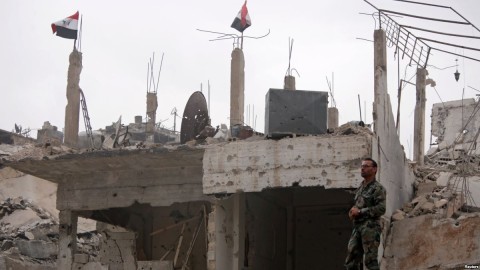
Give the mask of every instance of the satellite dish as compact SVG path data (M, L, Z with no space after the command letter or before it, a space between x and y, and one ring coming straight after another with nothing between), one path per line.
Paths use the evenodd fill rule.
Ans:
M202 92L196 90L190 97L186 105L182 119L180 138L180 143L183 144L188 141L193 140L209 123L210 119L209 118L206 100Z

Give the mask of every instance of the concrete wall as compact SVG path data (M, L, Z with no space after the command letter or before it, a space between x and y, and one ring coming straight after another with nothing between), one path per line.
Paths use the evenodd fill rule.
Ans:
M397 221L393 225L387 243L382 264L382 269L464 269L464 265L480 265L480 215L476 213L457 219L443 219L430 215L424 215Z
M327 188L350 188L357 187L361 181L360 170L361 159L371 155L371 136L366 134L359 134L346 136L310 136L279 140L243 141L238 141L223 145L212 145L205 150L203 166L203 190L204 194L223 193L234 193L239 191L250 192L260 191L266 188L298 186L323 186Z
M432 135L437 137L436 142L440 144L443 142L446 146L453 144L457 137L459 143L473 142L476 133L480 127L480 118L478 114L469 122L469 118L478 110L478 103L473 99L466 99L464 100L450 101L442 103L433 104L431 118L431 131ZM461 136L460 136L464 127L468 132Z
M403 146L401 145L398 137L387 87L386 52L386 40L384 30L375 30L375 64L374 83L375 97L373 107L374 130L375 134L372 145L372 157L377 161L379 168L377 174L377 178L387 190L387 208L386 215L389 216L397 209L401 208L403 204L409 201L413 195L413 185L415 178L406 158Z
M8 198L22 197L25 199L33 201L37 205L41 207L56 216L58 216L58 211L55 206L56 198L57 184L26 174L24 174L8 167L0 169L0 200L2 201Z

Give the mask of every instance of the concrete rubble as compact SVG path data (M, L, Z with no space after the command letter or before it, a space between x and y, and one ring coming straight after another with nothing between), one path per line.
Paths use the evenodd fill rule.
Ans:
M478 103L473 100L446 102L442 104L434 104L432 111L432 134L437 136L437 146L432 147L427 153L424 166L419 166L415 168L416 177L415 188L416 192L414 198L392 214L392 222L386 242L386 247L383 257L382 269L464 269L466 265L480 265L480 200L480 167L478 162L479 156L474 146L478 139L474 134L478 129L480 116L475 117L462 128L462 123L458 120L464 112L469 119ZM465 107L462 113L462 103Z
M20 197L15 198L9 198L0 203L0 238L1 244L0 248L1 252L0 257L0 269L57 269L56 262L58 251L58 219L52 214L31 202ZM99 244L101 235L94 232L84 232L78 234L78 255L86 256L91 261L97 260L99 251Z

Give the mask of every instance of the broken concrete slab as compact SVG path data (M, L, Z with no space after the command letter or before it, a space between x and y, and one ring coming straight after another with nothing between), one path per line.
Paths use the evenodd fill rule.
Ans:
M438 200L436 203L435 201L435 206L436 208L440 208L447 204L448 202L448 200L446 199L442 199Z
M392 221L396 221L403 220L405 217L406 213L400 210L397 210L392 216Z
M417 196L421 196L426 194L430 194L434 190L437 185L436 182L432 181L425 181L427 182L420 183L418 184L416 194Z
M477 242L480 237L480 213L475 214L460 221L452 219L443 218L439 218L434 215L424 215L394 222L391 229L391 238L389 235L387 246L390 247L385 250L382 262L384 269L432 269L440 266L457 265L455 264L463 265L467 263L480 264L480 247ZM446 268L440 269L457 269L459 268Z
M348 136L312 136L283 139L278 141L270 140L246 142L240 141L230 143L223 146L211 145L205 151L203 166L203 190L204 194L225 193L234 193L239 191L250 192L260 191L266 188L301 186L323 186L327 188L356 188L361 181L359 166L362 158L371 156L371 137L364 134L357 134Z
M25 240L18 240L14 242L21 254L32 258L41 259L46 259L57 255L58 250L56 244L52 242L47 242L40 240L31 240L29 241Z
M437 176L436 182L437 186L447 186L449 181L453 174L454 173L448 172L440 172L438 178Z
M137 264L137 270L172 270L174 269L172 261L138 261Z
M29 208L18 210L17 210L11 214L2 218L0 221L0 223L7 224L11 225L9 226L11 227L18 228L25 225L40 221L42 220L37 214L36 212Z
M420 208L425 211L431 212L434 208L435 204L434 206L434 203L430 202L426 202L422 204Z
M74 262L76 263L85 264L89 262L89 255L87 254L75 254L74 257Z

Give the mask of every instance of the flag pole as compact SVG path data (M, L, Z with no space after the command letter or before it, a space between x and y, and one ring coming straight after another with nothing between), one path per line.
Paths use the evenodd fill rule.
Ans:
M79 36L79 41L78 48L79 46L79 51L81 51L81 46L82 36L82 32L83 28L82 30L83 20L83 13L80 18Z
M241 38L241 47L240 47L242 51L243 49L243 33L242 31Z

